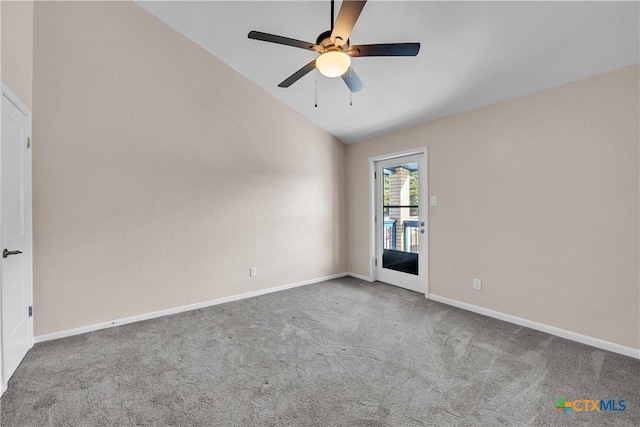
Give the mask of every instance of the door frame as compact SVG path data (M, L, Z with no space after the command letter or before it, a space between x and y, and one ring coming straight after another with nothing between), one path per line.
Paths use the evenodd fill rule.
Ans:
M32 149L33 145L32 136L32 113L22 101L9 88L4 82L1 82L1 92L0 96L4 96L26 116L27 120L27 136L31 141L31 149L27 149L26 158L27 163L26 168L26 183L27 247L28 278L29 296L29 305L33 307L33 250L32 197ZM6 391L8 382L8 378L4 378L4 346L2 334L2 328L0 328L0 395ZM29 345L30 349L34 345L33 324L33 317L29 317L28 323L29 333ZM0 263L0 320L2 315L2 263ZM0 232L0 247L3 247L2 236ZM0 144L0 160L2 155ZM0 222L1 220L1 206L0 204ZM0 175L0 189L1 187L1 173ZM2 124L0 119L0 130ZM0 118L2 117L0 110Z
M429 181L428 176L428 145L411 149L390 153L369 158L369 257L370 261L369 270L369 276L373 282L378 280L377 269L375 262L376 258L377 245L376 236L376 225L375 218L377 206L377 192L375 176L377 162L413 155L424 155L425 172L423 172L425 185L423 202L425 211L425 231L427 238L427 243L424 248L425 264L427 268L427 273L425 277L426 282L425 297L429 296L429 242L430 238L429 229L429 200L428 185Z

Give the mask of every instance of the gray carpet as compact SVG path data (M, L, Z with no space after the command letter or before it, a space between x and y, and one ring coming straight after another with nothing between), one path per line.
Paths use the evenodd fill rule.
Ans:
M329 426L338 425L374 426L467 425L640 425L640 361L426 300L422 295L380 283L370 284L349 277L240 301L36 345L16 371L1 401L2 426L113 425ZM627 411L569 412L566 416L554 408L558 399L625 399Z

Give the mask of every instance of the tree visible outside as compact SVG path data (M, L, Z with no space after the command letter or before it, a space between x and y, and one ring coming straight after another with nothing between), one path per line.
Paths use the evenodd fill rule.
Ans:
M410 174L410 204L414 206L419 205L419 202L418 171L411 171ZM418 208L410 208L410 216L418 216Z
M388 206L389 204L389 176L385 174L383 178L383 187L384 191L383 200L383 206Z

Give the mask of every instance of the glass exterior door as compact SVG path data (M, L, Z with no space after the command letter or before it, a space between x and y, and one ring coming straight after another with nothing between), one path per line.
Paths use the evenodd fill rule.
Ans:
M377 275L379 280L423 293L426 292L426 211L422 200L426 200L426 176L422 176L426 169L425 156L421 154L377 162L376 166L377 208L376 218L378 247L377 263Z

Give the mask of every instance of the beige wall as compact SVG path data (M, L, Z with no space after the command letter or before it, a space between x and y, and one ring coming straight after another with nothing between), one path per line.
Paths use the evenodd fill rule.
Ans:
M46 3L35 5L34 134L34 251L35 335L42 334L344 272L346 268L345 239L345 146L211 55L133 3ZM259 277L249 278L249 266L257 266Z
M439 206L429 210L430 293L635 348L640 348L639 241L639 69L638 65L489 106L349 146L347 150L348 270L358 274L369 276L368 165L370 157L425 145L429 146L429 193L439 197ZM473 277L483 279L483 290L479 292L472 289Z
M1 51L1 79L21 101L30 109L32 108L33 51L33 24L34 6L32 1L1 1Z

